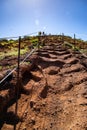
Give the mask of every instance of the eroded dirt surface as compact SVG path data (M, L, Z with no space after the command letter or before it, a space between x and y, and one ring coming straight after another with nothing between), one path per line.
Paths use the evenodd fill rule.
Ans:
M61 43L53 43L55 44L50 44L44 47L34 54L34 55L38 55L38 59L36 65L31 71L26 73L22 79L23 81L22 83L25 89L31 90L29 94L21 94L18 101L18 117L14 114L15 108L15 101L10 104L5 115L1 126L1 130L13 130L14 126L15 123L16 125L16 130L87 130L87 81L86 60L84 64L83 61L84 58L79 53L75 53L68 49L63 48ZM7 92L9 90L3 90Z

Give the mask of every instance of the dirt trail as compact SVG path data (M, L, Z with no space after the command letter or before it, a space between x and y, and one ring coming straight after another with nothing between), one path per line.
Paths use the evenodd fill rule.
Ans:
M30 71L29 75L32 75L30 76L26 75L26 79L24 76L24 80L23 84L25 88L31 90L31 92L29 95L21 94L21 95L18 101L18 117L13 114L14 112L15 106L15 102L11 104L10 105L7 110L7 112L1 127L1 130L13 130L13 125L16 124L17 128L17 130L87 130L87 73L86 68L82 61L83 61L81 54L76 53L76 54L72 51L68 49L63 48L62 44L60 43L48 44L50 45L45 46L37 52L36 51L35 55L38 55L38 62L36 66ZM20 121L19 117L23 117Z

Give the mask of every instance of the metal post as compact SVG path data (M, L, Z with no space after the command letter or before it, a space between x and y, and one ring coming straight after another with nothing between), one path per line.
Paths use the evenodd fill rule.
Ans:
M16 102L15 111L15 115L17 115L18 109L18 102L19 90L19 77L20 65L20 47L21 41L21 37L19 37L18 52L18 61L17 74L17 83L15 88L16 94ZM14 130L16 130L16 123L14 126Z
M76 42L76 37L74 33L74 45Z

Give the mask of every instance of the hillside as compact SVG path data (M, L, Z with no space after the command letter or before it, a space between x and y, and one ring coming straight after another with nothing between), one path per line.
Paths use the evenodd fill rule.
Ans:
M0 85L1 86L0 93L0 102L2 103L0 107L0 124L1 130L13 130L15 123L16 125L16 130L87 130L87 68L86 70L87 64L87 59L78 51L69 46L70 45L67 46L60 41L60 40L55 37L51 37L50 39L49 37L44 39L45 45L34 53L31 57L27 59L27 64L24 64L20 66L20 81L18 87L20 92L18 102L18 115L15 115L15 94L17 94L15 89L16 83L17 74L16 70L13 74L13 78L9 80L5 81L7 82L6 87L4 84L4 87ZM14 59L12 61L16 62ZM4 71L5 69L1 70ZM9 62L11 61L10 59Z

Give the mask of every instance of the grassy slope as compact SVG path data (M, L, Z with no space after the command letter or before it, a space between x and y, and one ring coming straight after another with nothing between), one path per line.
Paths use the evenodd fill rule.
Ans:
M17 56L18 52L18 40L11 40L7 41L0 41L0 59L2 59L6 56ZM29 52L29 45L34 44L32 45L36 45L38 41L38 40L35 36L35 38L30 37L32 38L26 39L22 39L21 42L21 55L25 54L28 50Z

